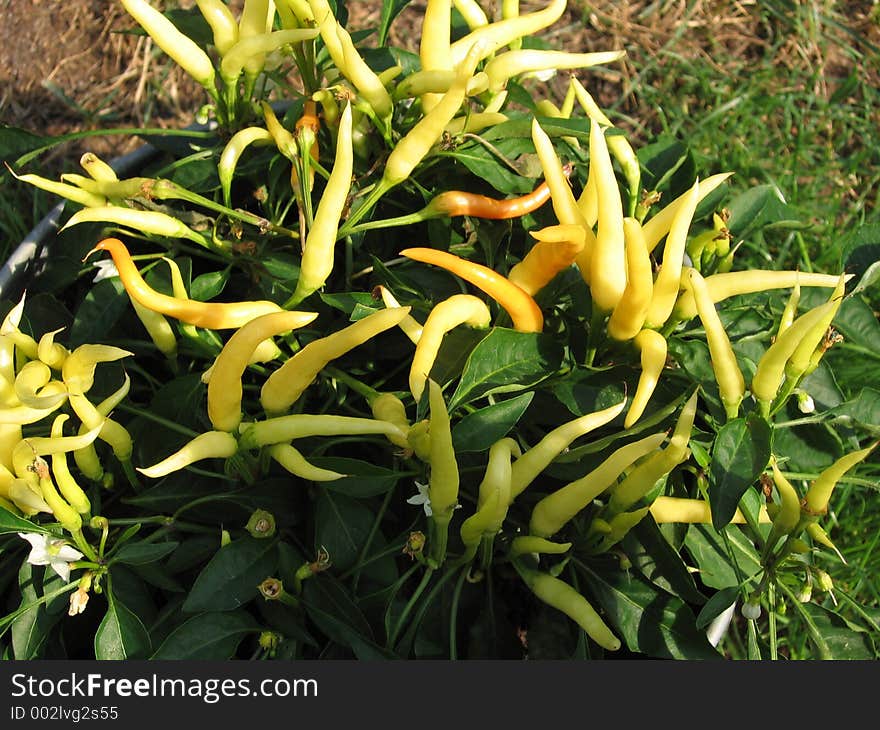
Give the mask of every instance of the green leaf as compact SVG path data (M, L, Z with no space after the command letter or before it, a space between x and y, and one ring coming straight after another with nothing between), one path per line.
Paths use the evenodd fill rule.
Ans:
M854 399L849 400L831 409L829 413L846 424L863 428L875 435L880 435L880 391L872 388L862 388Z
M179 543L175 542L152 543L142 542L137 543L128 543L122 546L119 550L112 558L112 563L123 563L131 565L140 565L154 562L161 559L171 553L178 547Z
M208 612L199 614L188 619L170 633L151 657L152 660L226 660L233 657L241 641L247 634L257 632L260 628L251 615L244 611L236 610L222 613Z
M12 620L11 627L12 648L16 659L27 660L39 658L53 628L63 616L62 606L67 603L64 598L44 599L65 584L58 575L46 568L36 567L24 561L19 569L18 580L19 589L22 597L17 616Z
M513 170L509 163L516 164L516 147L528 149L534 154L534 148L530 140L519 140L512 138L519 145L503 144L493 144L497 152L492 151L485 146L476 142L467 143L446 154L462 164L479 179L483 180L502 194L521 194L529 192L534 186L533 179ZM504 155L506 162L500 158L499 154Z
M880 278L880 224L866 224L846 233L836 242L840 255L840 270L855 274L857 278L857 283L850 293L855 293L863 291L874 285Z
M701 582L710 587L720 590L739 584L739 578L733 564L733 560L745 576L751 576L760 569L759 558L750 540L746 538L738 528L730 527L726 528L726 535L731 547L732 557L727 553L723 537L709 525L692 525L688 528L685 538L685 547L697 565Z
M739 586L730 586L715 593L702 608L699 613L696 620L696 625L698 629L705 629L716 618L726 611L738 598L740 591Z
M728 524L733 517L744 493L759 477L769 462L771 451L771 429L767 422L755 414L750 414L746 419L740 418L728 422L719 430L714 443L709 475L710 479L709 497L714 527L719 529Z
M680 141L671 137L661 137L655 142L641 147L637 153L643 176L643 184L647 190L658 190L668 185L673 189L668 199L674 199L677 193L683 190L694 178L695 173L693 160L687 147Z
M458 385L449 405L450 412L457 407L493 393L518 391L527 389L553 374L560 367L563 356L562 347L556 339L542 333L524 333L505 328L495 327L474 348L467 360Z
M385 659L396 658L394 654L376 644L368 621L341 584L328 574L323 574L305 582L302 598L304 606L309 617L328 638L342 646L350 648L358 659Z
M819 653L820 658L824 660L872 660L877 658L877 653L868 633L863 630L857 630L837 614L814 603L808 603L801 606L807 625L810 636Z
M151 653L151 643L147 630L139 618L113 595L111 584L107 589L108 608L94 636L94 648L96 660L105 660L144 659Z
M404 473L397 470L392 470L363 461L344 457L313 457L308 460L316 466L347 475L337 480L322 482L322 489L347 495L348 497L365 498L382 494L392 489L398 480L403 477Z
M323 546L329 553L335 569L344 571L353 565L366 541L375 520L375 513L362 503L341 494L324 491L320 493L317 502L315 520L315 546Z
M12 164L12 160L18 156L40 149L52 142L54 138L38 135L23 129L0 123L0 160L8 161ZM5 168L0 168L5 173Z
M378 33L378 43L381 47L385 45L392 22L412 0L383 0Z
M199 301L208 301L219 295L223 290L229 280L230 274L230 268L202 274L193 279L190 288L190 298Z
M46 534L50 532L43 526L17 516L13 514L3 507L0 507L0 534L19 533L37 533Z
M261 582L272 575L277 559L274 540L257 539L247 536L233 541L221 548L217 552L197 577L192 589L183 606L184 612L195 613L209 611L228 611L238 608L259 595L258 587Z
M756 186L737 196L726 206L730 212L728 227L735 239L747 238L756 231L770 225L777 227L804 227L799 218L799 211L781 198L775 186L768 184Z
M75 318L70 330L68 346L73 348L86 343L97 343L106 341L107 334L120 318L131 306L120 279L115 277L103 280L94 285L86 295L76 313Z
M483 408L468 414L455 424L452 430L453 442L456 452L478 452L488 449L497 441L505 437L518 422L529 406L534 396L532 391Z
M694 613L683 601L659 589L639 576L621 570L610 564L597 568L577 562L578 567L586 574L589 591L606 613L606 619L631 651L659 658L696 660L701 659L721 659L720 655L708 641L704 633L696 629Z

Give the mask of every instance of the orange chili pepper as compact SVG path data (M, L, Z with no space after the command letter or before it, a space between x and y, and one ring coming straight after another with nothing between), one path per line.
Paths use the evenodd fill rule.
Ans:
M236 329L258 316L268 313L281 311L281 307L273 302L264 300L237 302L204 302L188 299L180 299L160 293L151 288L141 276L126 247L118 238L107 238L99 242L83 259L87 259L93 252L103 250L109 252L119 273L120 278L128 294L146 308L171 317L183 322L208 329Z
M543 316L535 300L526 292L508 279L486 266L472 262L444 251L423 247L407 248L399 253L403 256L421 262L435 265L445 269L474 285L494 299L510 316L516 330L524 332L540 332L543 328Z

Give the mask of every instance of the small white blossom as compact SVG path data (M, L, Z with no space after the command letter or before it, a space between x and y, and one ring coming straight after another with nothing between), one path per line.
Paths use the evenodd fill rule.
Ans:
M98 270L93 280L93 284L103 280L119 276L118 271L112 259L103 259L95 262L94 267Z
M422 505L424 509L425 513L428 517L432 516L432 511L429 496L429 485L421 483L416 481L415 484L418 490L418 493L406 500L408 504L417 505Z
M26 561L33 565L49 565L65 582L69 582L70 572L69 563L81 559L83 554L62 540L54 538L46 534L30 533L18 533L19 537L30 543L32 549Z
M805 391L797 391L797 404L800 411L805 414L812 414L815 410L815 404L813 398Z
M72 617L83 613L87 605L89 598L89 593L81 588L80 588L71 595L68 615Z

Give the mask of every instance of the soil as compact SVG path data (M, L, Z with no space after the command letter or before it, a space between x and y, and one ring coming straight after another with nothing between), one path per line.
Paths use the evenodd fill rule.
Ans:
M0 0L0 122L50 136L85 129L133 126L171 127L188 124L204 98L202 90L152 45L150 38L130 32L136 27L119 4L111 0ZM717 64L712 50L722 45L740 59L760 54L768 42L767 30L759 25L753 2L746 0L727 2L668 0L662 2L602 0L590 3L571 1L565 16L550 29L546 39L555 46L588 51L624 47L630 52L629 60L597 80L593 92L600 102L627 94L627 81L634 77L642 59L652 57L660 63L665 45L674 37L676 52L693 56L695 63ZM852 31L880 46L880 29L871 16L870 2L827 3ZM425 0L412 1L391 26L391 43L416 51ZM58 148L53 156L77 159L86 146L99 155L120 154L137 145L138 139L106 137ZM814 49L792 46L778 57L779 64L810 63L829 67L853 64L852 59L831 55L817 56ZM377 26L382 0L348 0L351 30ZM523 0L523 12L545 3ZM568 80L561 75L556 82L560 96ZM486 1L481 4L491 14L496 3ZM176 5L193 6L193 0L180 0ZM52 155L42 159L43 165L51 167Z

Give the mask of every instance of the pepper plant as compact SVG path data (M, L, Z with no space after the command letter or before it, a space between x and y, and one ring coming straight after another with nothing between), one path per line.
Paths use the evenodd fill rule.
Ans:
M51 181L25 169L46 144L4 129L23 154L7 162L18 179L66 199L62 226L16 290L3 291L7 311L0 334L0 516L4 605L0 643L7 658L601 658L610 654L677 659L874 657L878 628L874 608L833 583L847 546L835 545L835 518L854 489L876 488L877 390L852 388L836 372L851 351L877 348L879 325L861 295L877 272L863 237L853 233L836 270L823 272L738 268L738 245L768 227L791 225L791 213L767 186L730 194L731 170L699 170L682 142L664 139L636 148L589 94L592 67L618 63L623 50L589 53L535 48L534 37L561 19L566 0L526 8L506 1L495 18L475 0L427 0L418 55L388 44L388 29L408 2L385 0L378 29L350 34L342 0L246 0L238 16L221 0L199 0L191 11L165 15L145 0L121 0L135 24L206 89L205 126L151 141L158 151L136 176L120 177L112 164L87 153L81 170ZM557 107L541 78L571 71L568 95ZM811 637L808 651L788 640L797 631Z

